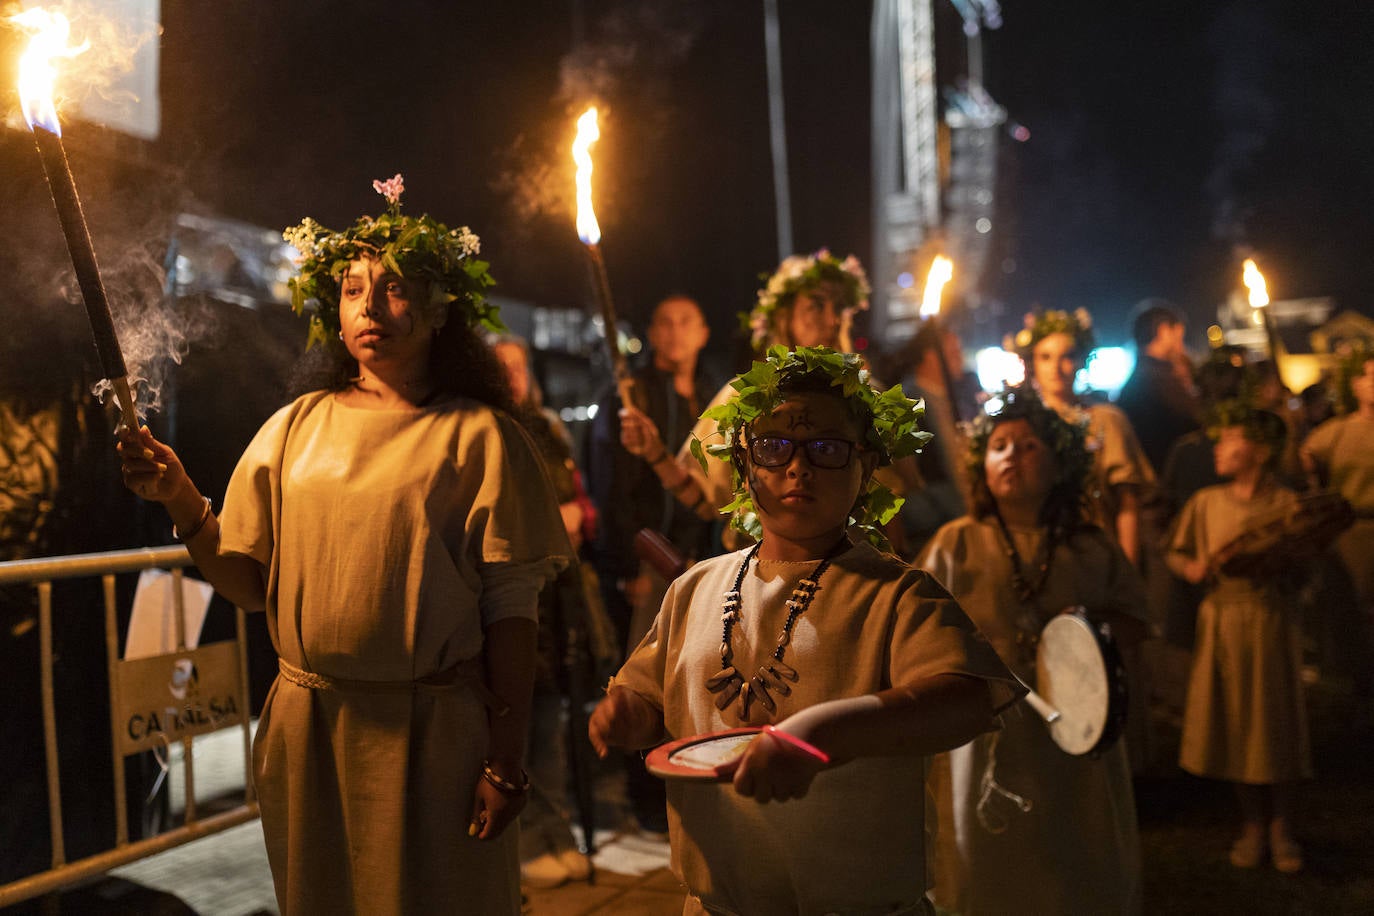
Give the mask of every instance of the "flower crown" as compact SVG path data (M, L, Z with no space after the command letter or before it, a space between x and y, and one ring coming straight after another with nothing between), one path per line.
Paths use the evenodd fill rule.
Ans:
M1335 376L1335 406L1338 412L1343 414L1353 412L1358 408L1352 386L1352 380L1363 373L1365 364L1374 358L1374 341L1362 338L1341 342L1336 351L1337 361Z
M825 282L835 283L842 289L848 305L843 309L847 314L867 309L871 290L865 271L856 257L852 254L841 260L832 255L828 249L823 248L810 255L792 255L784 259L757 294L756 303L750 312L741 314L741 327L751 333L751 343L755 350L761 350L770 333L773 314L780 305L786 305L802 290L816 287Z
M307 346L326 341L340 331L339 306L342 276L351 262L362 256L371 256L402 277L429 281L432 307L449 306L451 317L461 317L470 328L479 324L495 332L504 329L496 307L487 301L485 290L495 284L486 261L477 259L481 240L465 226L451 229L426 214L416 217L400 215L400 197L404 190L402 175L398 173L389 181L373 181L373 188L387 200L388 211L379 217L362 216L348 230L331 231L309 217L283 232L283 239L299 252L298 275L290 280L293 310L301 315L310 307L310 328Z
M1064 310L1045 310L1037 309L1024 315L1024 327L1013 336L1008 334L1003 340L1003 349L1018 353L1024 358L1029 358L1031 351L1038 342L1055 333L1064 333L1073 338L1076 349L1084 356L1095 346L1095 339L1092 329L1092 317L1086 309L1079 308L1071 312Z
M763 533L739 465L732 460L744 430L757 419L771 414L793 392L801 389L802 380L824 383L843 399L864 429L864 447L878 455L881 465L917 453L933 436L917 427L924 410L922 402L905 396L899 384L881 394L871 386L860 357L823 347L790 349L778 345L768 350L764 361L755 361L749 371L730 382L736 393L725 403L705 411L701 418L715 420L723 442L704 446L695 437L691 442L691 452L705 470L706 456L731 461L735 500L720 510L722 515L733 515L732 525L758 541ZM872 478L849 523L863 529L869 540L884 550L889 548L880 528L894 516L904 501Z
M1008 388L998 395L1002 405L989 413L981 412L968 426L968 445L965 457L965 468L969 480L980 480L985 473L985 462L992 434L998 425L1018 419L1026 420L1038 438L1045 442L1055 457L1055 475L1049 499L1060 499L1063 510L1061 516L1073 517L1078 515L1086 498L1093 468L1093 454L1089 447L1086 413L1080 421L1067 419L1045 404L1029 383Z

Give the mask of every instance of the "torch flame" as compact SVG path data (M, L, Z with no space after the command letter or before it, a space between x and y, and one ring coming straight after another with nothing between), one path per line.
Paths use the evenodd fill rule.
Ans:
M52 62L54 58L70 58L85 52L90 46L88 41L78 46L69 46L70 26L68 19L62 13L40 8L32 8L8 17L7 22L33 35L20 59L18 84L22 110L26 121L31 129L36 125L60 136L60 125L55 106L54 93L56 70Z
M1252 308L1262 308L1268 305L1270 301L1264 276L1258 268L1254 260L1246 259L1243 264L1243 282L1249 291L1249 303Z
M925 318L937 316L940 312L942 291L947 282L952 278L953 270L953 263L949 258L943 255L937 255L934 259L928 272L922 305L919 313L920 317Z
M601 232L592 206L591 178L594 169L589 147L600 138L600 133L597 121L598 109L594 106L586 110L577 120L577 136L572 148L573 158L577 166L576 173L577 212L576 221L578 235L582 242L588 245L596 245L600 242Z

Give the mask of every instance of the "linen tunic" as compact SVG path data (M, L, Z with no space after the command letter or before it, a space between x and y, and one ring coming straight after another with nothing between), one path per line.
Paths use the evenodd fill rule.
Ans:
M565 563L569 550L550 484L522 431L510 418L465 398L416 409L372 410L346 406L329 393L313 392L279 411L260 429L233 473L221 518L221 551L253 557L267 569L267 623L280 659L308 672L355 681L411 682L462 666L480 668L483 643L483 577L498 564L525 564L540 578ZM488 738L488 712L475 690L464 686L333 690L308 688L279 676L267 697L254 744L254 770L270 864L283 913L516 913L519 909L514 826L493 843L466 836Z
M940 820L935 838L935 885L931 896L940 907L961 914L1135 913L1142 907L1140 844L1126 743L1119 739L1099 756L1072 756L1055 745L1043 720L1024 703L1003 714L1004 728L935 758L928 780ZM1035 640L1043 626L1066 608L1084 605L1091 620L1111 622L1120 617L1144 620L1143 586L1127 559L1099 528L1083 529L1056 547L1043 590L1031 609L1023 606L1011 588L1012 566L995 520L977 520L966 516L939 529L919 562L947 587L1006 663L1032 690L1036 687ZM1028 576L1037 576L1032 559L1039 556L1044 529L1009 529ZM1006 794L994 791L983 801L984 783L990 776L1003 790L1029 801L1030 810L1021 811Z
M1116 540L1115 519L1120 507L1115 487L1134 486L1140 491L1141 501L1145 500L1156 485L1156 475L1137 438L1124 412L1111 404L1097 403L1089 406L1083 411L1087 419L1087 445L1093 457L1094 488L1091 494L1092 520Z
M1354 583L1360 600L1366 605L1374 601L1374 422L1356 413L1329 420L1314 429L1303 443L1302 451L1312 456L1327 475L1330 487L1350 502L1357 514L1356 523L1337 538L1335 549Z
M1296 602L1271 583L1219 575L1210 585L1199 610L1180 750L1180 767L1196 775L1249 784L1272 784L1312 777L1310 743L1301 680L1301 621ZM1297 505L1295 493L1279 486L1246 501L1233 496L1227 483L1199 490L1183 507L1170 542L1169 565L1180 573L1183 558L1209 558L1252 525L1257 518Z
M780 720L799 710L827 700L865 695L930 676L952 672L989 681L995 709L1017 697L1020 688L954 601L930 576L862 543L839 555L820 579L813 602L797 620L783 661L795 668L799 677L771 717L756 699L745 722L735 703L719 711L704 682L720 669L721 608L747 550L703 561L674 581L649 632L611 683L628 687L662 710L668 736L681 737ZM736 793L730 784L668 781L669 823L673 872L710 911L756 916L837 913L854 914L920 912L925 891L923 757L864 757L819 773L805 798L764 805ZM733 658L742 671L751 671L771 654L787 613L784 604L799 580L814 571L817 560L801 562L752 562L741 588L741 618L732 630Z

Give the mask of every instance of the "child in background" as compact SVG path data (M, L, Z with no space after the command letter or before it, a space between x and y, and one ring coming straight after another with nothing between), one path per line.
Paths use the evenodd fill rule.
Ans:
M1060 749L1043 720L1023 704L1004 715L1005 727L935 758L929 782L939 813L932 898L942 911L965 914L1010 913L1138 913L1143 904L1139 837L1127 750L1122 740L1091 754L1073 756ZM1033 688L1045 689L1037 680L1037 647L1043 627L1064 611L1081 605L1094 624L1107 623L1120 646L1136 645L1146 632L1143 587L1129 560L1102 529L1088 521L1085 508L1092 461L1082 426L1064 420L1028 389L1012 389L1002 395L1003 407L974 421L965 465L971 485L970 513L938 530L919 563L945 585L1010 668ZM1031 880L988 880L998 874L1032 876Z
M1312 776L1311 755L1302 690L1300 622L1296 603L1286 589L1293 570L1280 562L1269 575L1239 576L1222 572L1214 561L1218 552L1262 518L1296 505L1296 494L1277 483L1275 471L1283 451L1286 429L1283 419L1272 413L1234 401L1217 406L1211 426L1217 475L1230 481L1197 491L1180 512L1166 558L1174 573L1191 583L1209 582L1199 613L1180 752L1180 766L1190 773L1235 783L1243 820L1242 834L1230 850L1230 863L1239 868L1256 868L1268 853L1276 869L1287 874L1302 870L1304 857L1292 833L1295 783Z
M759 544L699 563L672 584L653 627L611 683L588 728L592 743L603 756L609 747L646 748L661 741L748 725L767 727L748 745L727 783L670 781L668 798L673 870L689 891L687 913L929 912L924 871L924 757L964 742L992 726L995 714L1022 690L954 601L931 577L862 541L850 541L851 522L874 531L895 509L887 492L870 481L876 465L913 453L928 436L915 430L920 408L897 388L881 395L868 386L858 358L822 348L776 349L735 382L736 397L709 413L726 437L712 455L733 461L737 502Z

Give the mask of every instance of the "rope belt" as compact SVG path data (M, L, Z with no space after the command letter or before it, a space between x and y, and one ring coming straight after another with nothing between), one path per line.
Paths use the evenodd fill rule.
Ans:
M411 693L420 690L470 689L495 716L505 716L510 707L488 688L482 676L482 663L480 658L473 658L431 675L419 679L399 681L365 680L337 678L301 669L279 657L279 673L288 681L308 689L349 693L382 694Z

